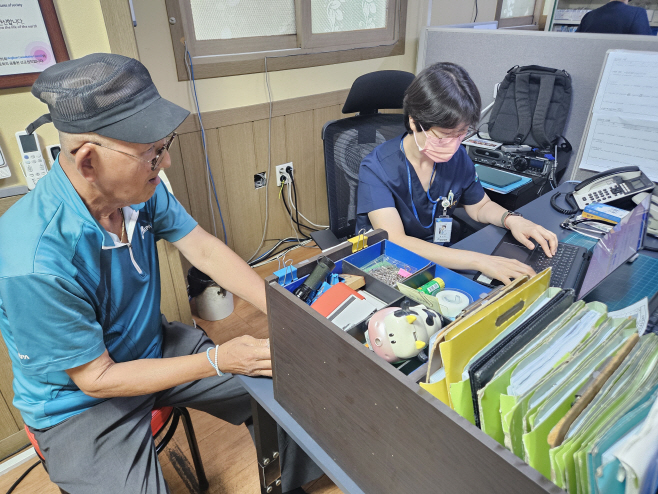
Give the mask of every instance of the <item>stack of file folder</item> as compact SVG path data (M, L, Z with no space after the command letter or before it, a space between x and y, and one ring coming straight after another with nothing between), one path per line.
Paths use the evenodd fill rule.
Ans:
M598 302L575 301L574 291L550 287L550 268L532 278L525 277L492 292L472 306L439 333L430 345L430 359L424 388L556 484L571 493L657 494L658 484L658 335L650 334L638 337L635 318L617 319L609 316L605 305Z

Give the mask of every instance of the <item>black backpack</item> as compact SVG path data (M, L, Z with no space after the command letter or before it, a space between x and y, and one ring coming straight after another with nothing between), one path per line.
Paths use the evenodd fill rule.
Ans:
M563 132L570 109L572 92L570 75L563 70L532 65L522 67L516 66L509 70L499 88L488 124L488 132L491 139L506 144L525 144L543 149L552 148Z

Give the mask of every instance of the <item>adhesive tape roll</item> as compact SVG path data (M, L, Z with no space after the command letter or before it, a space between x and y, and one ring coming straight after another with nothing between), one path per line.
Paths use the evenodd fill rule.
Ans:
M449 318L454 318L471 303L467 294L454 290L445 290L440 292L436 296L441 310L441 314Z

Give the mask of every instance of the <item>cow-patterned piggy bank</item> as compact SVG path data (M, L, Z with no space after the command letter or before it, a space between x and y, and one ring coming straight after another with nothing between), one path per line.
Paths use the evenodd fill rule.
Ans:
M391 307L380 310L373 315L368 324L367 338L371 349L378 355L389 362L395 362L416 357L427 345L431 337L441 329L441 319L437 313L420 305L413 307L405 307L401 308Z

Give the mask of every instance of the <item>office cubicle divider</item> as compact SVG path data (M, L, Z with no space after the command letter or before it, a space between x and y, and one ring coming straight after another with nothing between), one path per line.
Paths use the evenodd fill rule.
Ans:
M516 65L538 65L566 70L571 75L573 92L571 111L564 134L574 148L563 180L568 180L577 164L576 159L579 147L584 144L584 133L608 49L647 51L658 51L658 38L647 36L501 30L453 29L434 27L427 27L422 32L418 50L417 72L436 62L452 62L463 66L470 74L481 93L483 109L494 100L494 86L502 81L509 69ZM594 174L590 171L578 170L574 178L580 180Z

